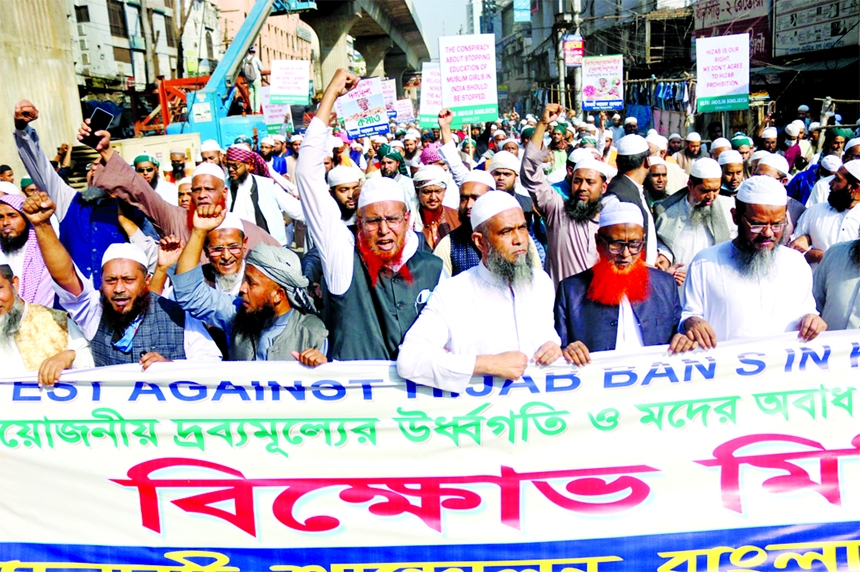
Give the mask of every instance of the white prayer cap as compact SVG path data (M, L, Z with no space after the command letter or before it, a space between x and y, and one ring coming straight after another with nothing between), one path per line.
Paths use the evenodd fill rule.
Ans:
M776 139L777 137L777 132L776 128L772 127L770 127L765 129L762 133L761 137L764 139Z
M413 177L413 182L416 189L422 188L426 186L432 186L447 187L448 171L437 165L433 164L420 167Z
M685 141L690 142L701 142L701 135L696 132L691 132L686 135Z
M860 159L854 159L843 164L843 167L853 176L860 181Z
M176 183L177 187L188 184L188 185L192 184L192 178L194 177L185 177L178 182Z
M617 154L623 156L631 156L649 152L648 144L645 138L635 134L622 136L616 144Z
M335 135L329 134L326 145L326 149L341 149L345 144L343 140Z
M594 158L593 154L589 148L577 148L572 151L569 155L567 160L567 164L573 166L584 159L589 158Z
M835 155L826 155L821 161L821 166L829 172L834 173L842 166L842 162L840 158Z
M734 150L728 150L721 153L718 161L720 166L730 164L743 164L743 157L738 151Z
M192 179L200 175L210 175L217 178L223 182L226 180L223 169L218 165L211 163L202 163L196 167L192 175Z
M107 262L118 259L127 259L135 261L145 267L149 264L147 256L141 248L131 243L113 243L105 250L102 260L102 268Z
M515 197L503 191L490 191L478 198L475 202L472 208L470 218L472 228L476 229L483 223L500 213L512 209L521 209L519 203Z
M228 212L222 222L215 230L228 230L233 229L242 231L244 233L245 229L241 219L237 213L233 212Z
M638 121L636 117L631 116L626 118L625 117L624 123L625 125L630 124L637 124L638 126Z
M380 135L376 135L371 138L371 142L384 144L388 142L388 139L384 136Z
M639 207L632 203L627 202L613 201L606 205L600 213L599 222L599 228L603 228L609 226L623 224L634 224L644 228L644 220L642 211Z
M700 179L722 179L722 170L718 162L710 158L702 158L697 160L692 164L691 169L690 176Z
M204 141L201 145L201 152L214 152L212 151L223 152L220 145L216 140L211 139Z
M603 132L603 136L604 140L613 140L614 136L611 129L605 129Z
M617 175L617 170L606 163L598 160L592 157L588 157L576 163L574 170L575 171L582 169L589 169L597 171L603 175L605 179L611 179Z
M375 203L387 201L395 201L405 203L404 196L404 190L399 183L392 179L384 177L380 177L367 180L359 196L358 207L360 209Z
M758 165L767 165L772 167L784 176L788 175L790 169L787 160L781 155L771 153L761 158Z
M820 123L818 122L811 122L809 126L809 129L810 131L815 130L820 128Z
M286 137L283 135L279 134L275 134L271 136L274 141L283 142L281 143L286 142Z
M174 154L180 154L184 156L185 156L185 149L180 146L174 146L169 149L169 154L173 155Z
M271 137L267 136L263 138L262 138L260 142L261 145L265 145L274 146L274 139Z
M340 165L332 168L327 175L327 179L329 186L333 188L337 186L352 183L360 182L360 173L356 168Z
M803 120L797 119L791 122L792 125L796 125L800 130L805 130L806 126Z
M496 153L495 154L490 163L488 170L491 174L495 169L508 169L514 171L518 176L520 169L520 161L518 157L507 151L501 151Z
M669 163L666 161L658 156L650 156L649 159L650 167L652 167L656 165L666 165Z
M500 137L499 138L500 135L502 139L507 139L507 134L504 130L500 129L498 129L494 132L493 137L495 139L499 139Z
M405 148L402 141L398 140L394 140L389 144L391 148L396 148L405 149Z
M770 206L786 206L788 198L785 188L775 179L771 177L757 175L749 178L742 182L738 190L736 197L737 200L747 204L763 205Z
M595 119L593 115L587 115L586 120L587 123L594 123L595 121Z
M409 140L417 141L420 140L420 134L419 134L414 130L410 130L404 135L403 139L404 141Z
M475 169L470 171L465 177L461 186L470 182L479 183L488 186L491 190L495 190L496 183L495 180L489 172L482 170Z
M14 184L10 182L6 181L0 181L0 193L21 196L26 196L20 188Z
M676 133L672 133L669 137L669 141L676 139L677 139L681 140L682 138L680 134Z
M303 135L299 133L295 133L290 137L290 141L293 142L299 142L303 141Z
M518 147L519 147L519 143L516 139L510 138L508 138L500 144L501 149L504 149L509 144L514 144Z
M524 126L525 125L529 122L525 119L523 119L520 121L520 125Z
M852 139L851 139L845 143L843 150L843 152L848 150L859 145L860 145L860 137L856 137Z
M785 132L788 136L795 137L799 136L800 130L796 124L792 123L785 126Z
M615 113L612 117L613 120L618 119L620 119L621 118L619 114Z
M596 126L592 124L587 124L585 127L586 131L590 133L595 133L595 135L598 131L598 130ZM570 129L568 126L568 130Z
M800 105L797 109L798 112L807 112L809 111L809 107L808 106L804 104L805 105Z
M648 130L646 134L646 139L647 141L648 137L654 136L659 134L656 129L652 128Z
M731 143L728 139L720 137L714 140L711 144L711 149L727 148L731 149Z
M752 163L754 161L759 161L763 158L769 155L771 155L771 153L765 150L758 150L753 153L750 157L750 162Z
M646 142L655 146L660 150L668 150L668 139L662 136L655 132L656 133L650 134L646 137Z

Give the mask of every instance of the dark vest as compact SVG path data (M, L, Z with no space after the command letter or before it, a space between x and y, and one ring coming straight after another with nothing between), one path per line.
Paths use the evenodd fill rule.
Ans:
M328 294L327 326L330 333L330 353L333 360L396 360L402 340L424 306L427 300L420 304L418 298L424 289L431 293L437 284L442 270L442 259L428 253L418 251L409 259L406 265L414 281L409 285L399 274L394 275L386 269L381 270L375 288L371 284L371 278L356 248L354 253L352 282L346 292L340 295Z
M471 225L463 224L449 234L450 242L450 249L452 272L452 276L455 276L462 272L479 264L481 260L481 254L475 246L471 238L472 232Z
M317 316L310 314L302 314L296 310L291 317L284 331L276 337L267 351L267 361L296 361L290 352L294 351L302 352L307 349L321 349L328 333L322 321ZM256 361L256 342L241 335L234 334L230 344L229 361Z
M647 240L649 229L649 214L643 206L641 197L638 188L634 182L623 174L619 173L610 183L607 188L606 195L615 194L620 202L626 202L634 204L639 207L642 212L644 223L644 235Z
M150 294L151 298L150 306L134 337L132 351L125 354L111 346L112 334L103 322L101 322L91 343L91 349L95 365L100 366L134 363L139 361L142 353L155 352L170 360L179 360L186 359L184 343L185 313L177 303L154 294Z

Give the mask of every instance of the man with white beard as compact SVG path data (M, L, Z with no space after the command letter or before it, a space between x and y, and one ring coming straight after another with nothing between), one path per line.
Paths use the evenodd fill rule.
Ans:
M481 263L440 284L435 289L426 307L406 334L396 363L399 375L414 382L454 392L463 391L473 376L489 375L506 379L520 379L530 361L547 366L563 356L553 321L554 286L546 272L533 269L525 215L517 200L509 194L491 190L477 199L471 212L472 238L482 255Z
M93 360L86 337L65 312L26 302L18 295L19 279L13 275L10 265L0 264L0 361L3 365L4 375L17 375L37 371L40 385L53 385L65 369L94 367Z
M689 265L685 287L685 301L679 330L707 350L723 341L778 335L783 332L798 331L800 340L809 341L828 327L819 316L812 292L812 272L802 255L792 249L780 246L780 240L785 229L787 196L784 187L775 179L765 176L753 176L740 185L732 215L739 232L736 238L701 251Z

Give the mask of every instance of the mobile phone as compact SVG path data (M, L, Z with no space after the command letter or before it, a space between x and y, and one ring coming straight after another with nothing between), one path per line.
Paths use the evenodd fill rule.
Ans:
M114 115L100 108L96 108L93 112L90 118L90 126L92 134L82 139L82 143L94 149L102 138L95 135L96 132L106 130L112 122L114 118Z

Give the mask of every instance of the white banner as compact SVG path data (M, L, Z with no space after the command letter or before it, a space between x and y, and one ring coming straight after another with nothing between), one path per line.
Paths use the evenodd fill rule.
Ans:
M495 51L495 36L490 34L439 37L439 44L442 106L451 109L462 123L493 121L498 118L498 104Z
M309 91L310 79L310 62L305 60L273 60L271 64L270 84L271 88L271 104L306 105L310 103Z
M697 73L697 107L699 113L749 109L749 73L750 67L749 52L750 48L749 34L738 34L734 35L696 39Z

